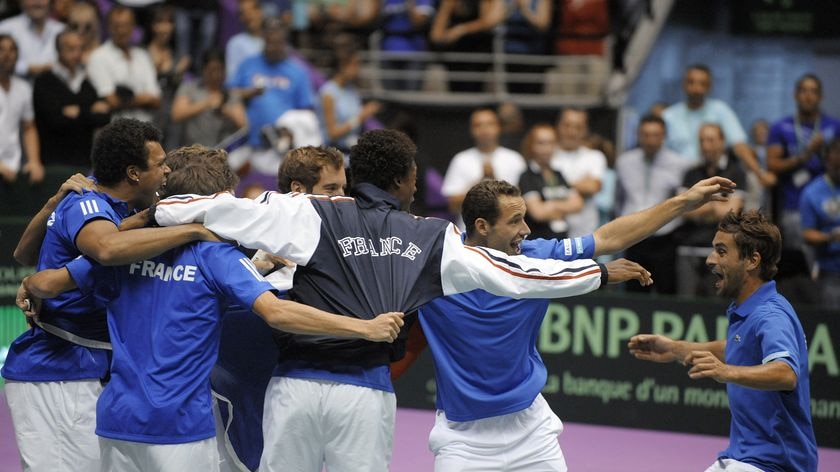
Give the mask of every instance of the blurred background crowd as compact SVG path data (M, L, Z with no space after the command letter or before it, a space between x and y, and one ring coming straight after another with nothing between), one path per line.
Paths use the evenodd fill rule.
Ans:
M611 218L652 206L707 176L724 175L737 182L740 190L726 203L711 204L663 228L655 236L628 250L626 256L647 266L656 276L654 288L627 289L703 297L713 290L704 263L717 220L731 209L759 208L771 215L784 232L785 252L778 281L790 301L840 307L840 122L829 112L840 108L831 74L837 72L837 50L820 17L838 9L829 2L791 2L776 31L770 11L762 18L761 2L633 0L3 0L0 4L0 171L4 214L34 213L41 186L51 191L73 170L86 170L94 132L115 117L131 117L152 122L164 132L166 150L195 143L228 149L230 166L241 175L240 196L277 188L277 170L287 149L305 145L329 145L347 153L364 130L386 127L405 130L420 146L416 213L455 219L465 192L483 178L499 178L519 185L526 200L532 237L554 238L587 234ZM811 30L793 30L810 18Z

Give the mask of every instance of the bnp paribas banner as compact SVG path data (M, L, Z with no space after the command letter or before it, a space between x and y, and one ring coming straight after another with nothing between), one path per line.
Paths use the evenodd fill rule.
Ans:
M548 308L538 340L538 347L548 369L548 379L542 393L561 419L576 422L727 436L730 418L725 386L709 379L691 380L687 375L687 368L678 363L660 364L637 360L630 355L626 347L628 339L634 334L651 332L698 342L725 338L727 323L725 315L726 304L722 302L624 296L598 293L582 297L555 300ZM838 362L840 335L840 314L816 309L799 309L798 313L808 339L812 413L818 442L821 447L840 448L840 369ZM395 384L400 407L434 408L435 384L431 356L427 353Z
M591 295L557 300L549 305L538 341L538 347L550 373L543 394L561 419L576 422L710 434L727 435L729 421L728 402L724 386L712 380L693 381L687 377L687 369L679 364L658 364L636 360L627 351L626 342L633 334L652 332L694 341L705 341L724 338L726 331L725 303L688 299L635 297L597 292ZM812 410L818 442L823 447L840 448L840 362L840 314L808 308L797 308L808 341ZM0 365L4 362L10 342L27 328L23 315L13 304L19 281L33 269L19 266L12 260L12 252L29 218L0 218ZM396 384L399 404L406 407L434 408L435 384L431 357L427 352Z

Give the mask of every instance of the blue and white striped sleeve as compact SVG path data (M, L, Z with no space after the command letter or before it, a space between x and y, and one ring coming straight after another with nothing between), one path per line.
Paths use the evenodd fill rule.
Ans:
M795 329L792 318L783 312L774 310L763 314L758 330L757 336L760 341L762 359L760 363L764 364L779 360L785 362L791 366L795 373L799 372L800 363L797 336L799 330Z
M536 259L523 256L511 256L489 248L464 246L454 226L450 224L445 233L441 263L441 281L443 294L447 295L479 289L485 290L496 295L517 298L558 298L584 294L599 288L604 281L606 272L603 266L590 259L571 261L548 259Z

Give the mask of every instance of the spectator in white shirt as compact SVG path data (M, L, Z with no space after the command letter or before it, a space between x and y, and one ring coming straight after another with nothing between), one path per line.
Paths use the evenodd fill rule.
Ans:
M23 13L0 22L0 33L8 34L13 37L18 47L18 58L15 73L21 76L32 78L39 73L49 70L56 61L55 38L65 28L64 24L50 18L50 0L22 0L21 5Z
M477 108L470 115L470 130L475 146L456 154L450 163L445 176L441 192L448 199L450 211L459 215L461 205L468 190L474 185L484 179L504 180L513 185L517 185L519 178L526 168L525 160L519 153L499 145L499 139L501 128L497 112L492 108Z
M135 26L135 18L132 10L124 6L116 6L109 11L107 19L110 39L99 47L91 54L88 66L88 76L100 96L106 100L113 111L112 119L123 117L149 122L153 120L153 110L160 106L161 94L154 65L147 52L141 48L133 46L131 37Z
M18 57L17 45L10 35L0 33L0 176L6 185L15 182L19 172L28 173L30 183L40 183L44 177L44 169L40 159L37 130L35 126L32 100L33 96L31 86L24 80L13 75ZM20 135L22 136L27 158L26 164L21 167L22 156Z
M551 162L551 167L560 172L568 183L584 198L584 209L580 212L566 216L569 225L568 236L573 238L590 234L596 230L600 225L598 209L594 197L602 188L602 178L607 168L607 161L605 155L600 151L591 149L583 145L588 133L588 113L582 109L568 108L561 111L557 122L558 138L558 148L555 152Z

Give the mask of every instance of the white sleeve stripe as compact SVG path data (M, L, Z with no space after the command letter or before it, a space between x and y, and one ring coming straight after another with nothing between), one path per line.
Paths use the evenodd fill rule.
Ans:
M240 258L239 261L256 279L261 281L264 280L264 277L260 275L256 268L250 260L246 258Z
M767 363L780 358L787 357L791 357L791 355L789 351L781 351L769 355L765 357L762 361L762 364L767 364Z
M486 259L493 267L503 271L511 275L524 278L546 280L566 280L582 278L595 274L600 274L600 267L596 264L579 267L568 267L558 272L549 274L541 271L532 272L523 270L522 268L508 260L493 257L481 248L465 246L466 249L476 252Z
M87 216L87 215L99 212L98 203L94 200L85 200L79 202L80 207L82 211L83 216Z

